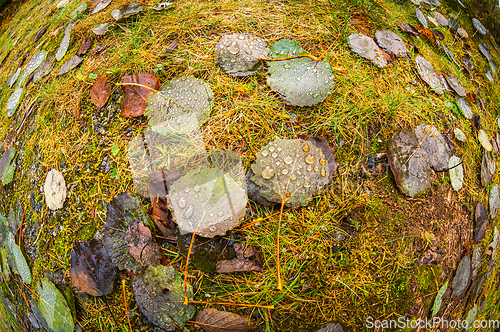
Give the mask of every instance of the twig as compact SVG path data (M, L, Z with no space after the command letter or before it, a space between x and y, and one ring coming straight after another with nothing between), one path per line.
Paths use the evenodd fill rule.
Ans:
M124 300L125 308L128 324L129 324L130 332L133 332L130 321L129 317L128 308L126 300L125 285L125 281L126 280L122 279L122 289Z
M261 305L246 304L236 303L216 302L202 301L190 300L187 302L194 304L202 304L221 305L230 305L235 306L254 307L268 309L274 309L274 305L269 306ZM174 302L181 302L179 301L171 301Z
M193 232L192 234L191 241L186 259L186 265L184 273L184 305L187 305L189 301L187 294L187 280L188 268L189 260L191 253L193 244L195 239L196 233L197 232Z

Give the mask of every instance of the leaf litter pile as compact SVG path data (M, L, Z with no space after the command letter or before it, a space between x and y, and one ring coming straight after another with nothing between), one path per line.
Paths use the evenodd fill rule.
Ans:
M373 295L349 276L364 275L343 256L374 263L380 252L362 253L353 243L366 243L383 236L387 229L369 226L377 217L398 219L410 209L416 214L404 222L415 222L411 233L406 225L378 251L405 254L398 272L382 270L380 260L369 267L368 274L386 273L388 280L398 279L391 298L375 313L381 317L463 317L470 325L477 317L498 318L499 293L491 291L491 285L500 281L497 265L499 191L495 176L500 137L488 93L496 93L498 50L493 38L478 18L471 19L435 1L415 1L401 6L386 0L386 10L408 11L408 22L392 22L383 30L372 31L365 26L366 12L345 32L332 33L327 44L315 45L289 31L276 38L265 32L236 32L220 27L194 32L189 42L176 34L166 37L163 54L153 55L169 64L169 72L160 63L144 70L99 67L95 59L110 55L110 44L116 34L133 32L134 23L171 16L184 5L166 2L147 5L140 3L116 4L105 0L79 4L64 0L46 7L42 15L61 13L71 20L57 27L46 25L36 30L35 41L43 40L35 52L19 53L14 64L12 51L21 40L16 31L3 29L9 51L2 50L0 68L5 84L1 87L4 140L0 145L0 262L2 278L0 315L6 330L87 331L156 329L170 331L201 328L205 331L317 331L359 329L370 311L347 316L348 311L377 302L377 290ZM394 83L393 69L412 76L402 95L423 95L440 108L439 115L415 119L401 111L390 123L369 123L367 129L345 130L357 119L343 110L352 108L344 99L361 92L350 80L362 80L376 72L389 78L374 83L379 98L389 82ZM67 99L65 107L83 104L62 117L69 133L87 108L92 111L90 130L85 129L73 144L60 137L51 156L41 150L48 140L39 136L38 143L32 141L35 114L55 104L50 93L37 96L36 84L50 84L74 77L86 83L81 100ZM211 70L175 65L189 54L189 43L210 34ZM110 152L98 164L99 179L81 175L94 172L87 157L80 167L64 161L80 149ZM353 160L356 139L348 136L359 130L381 137L357 160ZM126 124L125 134L118 134L105 126L114 119ZM271 104L279 110L264 114L264 123L257 122L262 107ZM28 182L28 199L19 199L17 186ZM312 313L302 313L301 302L318 303ZM104 310L109 316L107 323L89 323ZM319 115L315 130L306 130L312 113ZM246 100L250 113L230 111ZM90 135L98 137L95 146L78 143ZM99 198L87 212L81 208L91 201L86 194ZM316 310L327 298L332 300L327 311ZM137 60L120 53L121 65ZM73 215L78 216L78 228L65 221ZM253 99L241 86L254 84ZM67 248L57 258L49 247ZM301 249L301 241L316 243L311 248ZM445 219L441 228L425 223ZM58 118L39 119L45 127ZM236 87L229 95L220 93L227 86ZM403 106L399 95L393 98L397 109ZM301 223L307 224L306 233L296 232ZM25 164L32 150L37 161ZM252 126L264 126L262 132L250 132ZM392 210L375 211L380 204L389 206ZM418 275L406 274L408 268L417 268ZM14 309L19 301L26 311ZM404 304L403 294L414 299ZM243 117L250 119L243 127L240 122ZM103 176L110 182L101 188ZM342 63L341 58L348 58L351 65ZM53 266L45 268L49 256ZM144 50L133 51L139 58ZM45 42L56 37L57 44ZM42 177L46 184L36 187ZM369 231L362 232L361 221Z

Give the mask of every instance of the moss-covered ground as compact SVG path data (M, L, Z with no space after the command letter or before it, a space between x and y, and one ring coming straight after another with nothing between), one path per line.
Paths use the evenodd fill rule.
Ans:
M277 290L276 247L279 211L249 203L245 222L234 231L257 249L265 271L224 275L203 273L190 265L188 281L196 286L195 300L227 304L196 304L197 311L210 306L253 317L261 331L313 331L324 322L340 321L354 331L364 331L366 319L426 318L441 284L452 279L461 256L472 252L475 203L487 204L488 190L480 184L481 146L470 134L472 125L459 111L453 94L435 95L419 77L413 60L417 51L440 71L452 73L470 91L484 100L484 107L471 106L481 117L481 125L491 137L497 129L500 89L485 78L483 68L488 64L477 48L477 41L490 43L493 58L500 64L499 52L492 36L478 36L466 11L445 2L439 10L446 15L457 13L461 25L471 34L467 40L456 37L446 28L440 27L445 43L455 55L455 62L424 38L417 38L397 32L413 45L411 59L398 59L382 70L350 52L346 37L358 31L373 36L377 28L398 31L397 22L417 24L414 6L410 1L358 0L176 1L173 7L164 11L145 10L136 17L115 25L105 36L95 36L88 30L98 23L112 20L109 12L128 2L117 0L96 15L82 14L76 18L67 54L43 80L28 85L24 100L11 118L4 111L12 90L4 84L13 72L39 50L56 52L72 11L85 1L74 0L60 10L54 2L14 1L1 13L0 30L0 118L0 142L18 149L17 166L14 182L0 189L0 213L7 216L18 201L22 206L24 223L22 247L32 268L33 283L25 286L16 274L1 284L3 297L14 304L16 319L0 304L0 320L17 331L34 330L26 315L39 279L47 274L71 286L69 271L73 241L90 240L106 221L106 206L118 193L135 191L126 153L130 139L148 126L146 117L131 119L120 116L121 78L126 74L154 72L162 83L174 78L192 75L209 83L215 94L211 116L202 127L206 149L223 148L238 152L247 168L260 148L273 138L295 138L302 134L325 138L334 149L339 169L325 193L316 197L307 208L284 209L281 223L280 262L284 290ZM313 107L289 107L267 86L265 68L250 77L232 78L215 65L214 47L223 33L248 32L264 38L269 45L283 38L296 40L313 56L324 54L335 71L336 90L323 102ZM464 159L465 177L463 190L453 192L447 172L435 173L431 191L413 200L399 193L389 167L376 174L367 171L367 158L383 151L391 134L400 129L415 126L423 122L431 124L453 139L453 129L460 128L470 137L464 144L455 140L455 154ZM122 272L108 298L112 313L100 298L76 294L76 320L84 331L130 331L126 313L128 309L133 332L148 327L134 302L129 275ZM497 267L485 284L482 296L443 301L442 317L464 319L472 305L485 303L477 318L500 319ZM54 212L47 209L41 189L48 171L54 168L63 172L70 193L62 209ZM92 48L103 47L101 53L85 55L82 65L62 76L56 76L59 67L76 53L87 36L94 37ZM112 83L113 93L107 105L99 110L91 103L89 91L98 73ZM415 263L429 247L446 249L440 264L420 267ZM186 263L174 245L162 244L163 252L176 268ZM469 45L474 68L474 83L459 61ZM479 244L484 250L492 239L497 219L491 220L484 240ZM36 110L27 119L23 130L15 134L33 100ZM181 44L168 56L163 51L176 38ZM104 156L111 161L111 172L104 173L100 166ZM33 43L34 36L44 24L48 30L37 43ZM478 273L486 272L488 257Z

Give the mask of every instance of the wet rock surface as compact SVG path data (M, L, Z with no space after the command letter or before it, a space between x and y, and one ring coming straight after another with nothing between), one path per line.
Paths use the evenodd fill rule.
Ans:
M464 292L469 284L471 275L471 260L469 256L464 256L458 265L452 285L453 293L453 297L457 298L461 296Z
M433 91L438 94L442 94L445 87L441 79L439 74L436 74L433 66L431 63L421 56L416 56L415 60L419 74L423 81L424 81L430 86Z
M474 237L476 242L480 241L484 238L488 223L488 213L485 207L480 203L479 202L476 206L475 211L475 220L476 224L475 237Z
M375 33L375 38L379 46L389 54L393 54L399 57L405 57L408 51L404 43L402 38L395 33L391 31L385 30L377 30Z
M413 131L406 129L392 135L387 144L387 152L389 164L394 175L396 183L401 191L410 197L414 197L423 193L431 187L431 178L430 157L428 153L422 149L418 149L418 139Z
M348 38L349 47L350 46L352 51L362 57L369 60L374 64L381 68L387 66L387 61L379 47L372 38L362 34L353 33Z
M446 138L433 126L422 124L413 129L417 138L420 148L427 152L429 155L430 166L436 171L441 171L448 168L448 162L453 152L453 147L450 147Z

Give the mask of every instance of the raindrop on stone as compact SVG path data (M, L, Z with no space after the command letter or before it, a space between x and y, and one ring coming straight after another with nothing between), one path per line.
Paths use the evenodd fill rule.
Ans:
M200 190L200 186L199 185L195 185L194 187L194 191L199 192Z

